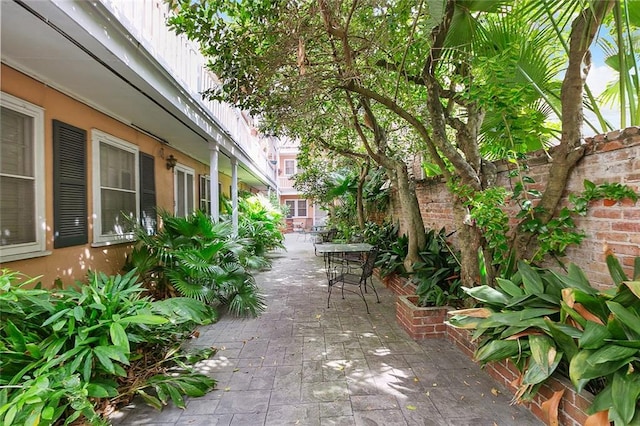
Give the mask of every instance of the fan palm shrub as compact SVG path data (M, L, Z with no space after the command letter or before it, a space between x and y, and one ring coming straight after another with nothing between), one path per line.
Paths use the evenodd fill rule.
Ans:
M268 251L279 248L283 249L284 236L282 232L284 225L284 216L280 208L273 205L266 197L259 195L251 195L239 199L238 235L243 238L249 241L247 249L251 254L264 258Z
M178 294L205 302L211 305L227 306L233 314L256 316L265 309L264 300L249 269L265 265L262 261L246 249L251 243L247 240L233 235L231 224L227 222L213 223L211 219L203 213L199 211L186 218L174 216L167 212L160 212L160 217L163 225L156 235L148 235L144 229L138 228L137 233L138 241L129 258L128 268L135 267L140 271L148 287L153 289L155 297L165 298Z

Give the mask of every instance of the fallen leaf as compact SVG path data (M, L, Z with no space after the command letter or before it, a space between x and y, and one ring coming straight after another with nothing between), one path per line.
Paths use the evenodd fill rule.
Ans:
M316 319L319 319L323 316L321 314L317 314L316 317Z
M437 387L437 383L433 383L432 385L433 387Z
M426 396L430 396L430 392L428 391L424 394L426 394Z
M470 386L470 384L465 381L463 381L464 384L468 386Z
M409 410L413 410L412 411L417 409L418 408L412 405L409 405L405 407Z
M419 382L419 379L416 377L414 377L413 381L415 382Z
M494 396L498 396L501 392L497 389L492 387L491 392Z
M609 426L610 423L608 417L608 410L603 410L605 411L600 411L593 414L588 417L585 422L583 426Z
M546 401L541 404L542 411L546 414L548 426L559 426L558 413L558 409L560 401L564 393L564 388L563 390L557 391L553 393L553 396Z
M224 390L226 392L230 391L232 389L229 387L225 387Z
M232 371L235 372L239 371L239 368L236 368Z

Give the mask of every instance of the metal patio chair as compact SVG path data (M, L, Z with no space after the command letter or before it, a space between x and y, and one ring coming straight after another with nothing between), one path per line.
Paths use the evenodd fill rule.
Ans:
M327 305L328 309L330 305L330 299L333 287L337 285L341 286L342 299L344 299L345 285L357 286L360 294L365 304L367 313L370 313L365 295L367 287L367 280L369 280L376 296L377 303L380 303L378 294L373 283L372 277L378 252L378 248L374 247L367 253L366 258L359 271L357 271L349 267L342 268L341 272L334 277L329 282L329 287ZM358 294L356 290L346 290Z

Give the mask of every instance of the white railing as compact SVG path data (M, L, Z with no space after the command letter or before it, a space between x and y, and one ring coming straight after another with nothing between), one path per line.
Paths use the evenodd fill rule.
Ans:
M202 99L201 93L218 84L215 77L206 67L206 60L200 52L197 44L189 40L183 35L177 35L167 27L166 22L169 15L168 6L164 0L100 0L127 29L144 48L178 81L185 91L205 109L209 111L223 128L268 177L272 173L267 166L266 155L261 149L259 136L252 134L252 129L238 109L227 104Z

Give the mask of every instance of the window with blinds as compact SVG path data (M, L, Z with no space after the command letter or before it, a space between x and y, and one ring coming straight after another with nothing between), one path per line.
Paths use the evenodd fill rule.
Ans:
M93 144L94 202L94 211L97 217L94 221L94 242L115 242L132 239L134 226L139 214L138 175L138 148L134 145L97 130L93 130L92 134Z
M3 93L0 99L1 112L0 121L0 250L1 261L12 257L45 251L44 202L44 109L7 94Z

